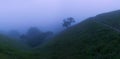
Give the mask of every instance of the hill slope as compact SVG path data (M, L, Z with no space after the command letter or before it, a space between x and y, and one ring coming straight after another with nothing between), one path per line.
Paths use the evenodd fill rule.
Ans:
M20 59L22 59L26 57L27 58L26 56L30 55L29 54L27 51L27 46L23 46L23 44L14 39L12 39L8 37L1 34L0 35L0 59L17 59L15 58Z
M27 48L23 47L21 43L17 41L13 40L12 39L2 35L0 35L0 59L120 59L120 11L114 11L112 12L106 13L98 15L94 17L89 18L82 22L65 30L55 37L49 42L43 45L42 47L38 48L37 48L33 51L21 50Z
M41 48L38 48L39 52L37 51L35 52L37 52L35 56L36 59L40 58L47 59L119 59L120 57L120 33L119 31L120 27L119 29L120 25L119 27L120 21L120 11L113 11L115 12L106 13L95 16L97 17L92 17L72 27L67 29L58 35L53 39L54 40L45 45Z

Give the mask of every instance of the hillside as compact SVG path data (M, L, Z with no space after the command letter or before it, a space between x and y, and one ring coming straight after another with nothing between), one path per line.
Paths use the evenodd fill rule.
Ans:
M47 43L41 45L43 46L34 49L32 50L27 49L28 47L21 43L3 35L0 35L0 59L120 59L120 11L118 11L120 10L116 11L100 14L94 17L91 17L83 21L78 24L68 28L69 29L66 29L57 35L50 41Z
M28 53L28 49L27 46L25 44L24 45L15 39L12 39L4 35L0 34L0 59L16 59L16 58L19 59L19 58L22 58L22 59L25 58L25 56L30 54L30 52ZM23 58L22 57L23 57Z
M38 59L38 58L45 59L120 59L120 30L119 32L120 28L120 11L114 11L112 12L106 13L98 15L94 17L89 18L82 22L72 27L67 29L58 35L51 41L47 44L46 44L41 48L37 48L38 51L39 49L39 53L37 50L36 53L37 51L35 58Z

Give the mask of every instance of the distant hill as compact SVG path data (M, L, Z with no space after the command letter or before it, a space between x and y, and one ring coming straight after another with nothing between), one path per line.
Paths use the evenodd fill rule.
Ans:
M91 17L80 23L67 29L58 35L51 41L47 44L46 44L42 47L41 48L37 48L37 50L39 50L39 52L37 51L36 55L36 59L38 58L45 59L120 59L120 10L116 11L115 11L101 14L94 17Z
M63 31L57 35L50 41L48 43L42 44L43 45L37 48L34 48L29 50L27 46L25 46L20 42L3 35L0 35L0 59L120 59L120 11L118 11L120 10L116 11L100 14L94 17L91 17L83 21L78 24L71 27Z

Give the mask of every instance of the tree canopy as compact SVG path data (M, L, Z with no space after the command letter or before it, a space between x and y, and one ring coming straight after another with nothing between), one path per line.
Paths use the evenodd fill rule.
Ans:
M71 26L71 24L75 22L75 19L73 17L69 17L69 18L63 20L63 27L66 27L67 28Z

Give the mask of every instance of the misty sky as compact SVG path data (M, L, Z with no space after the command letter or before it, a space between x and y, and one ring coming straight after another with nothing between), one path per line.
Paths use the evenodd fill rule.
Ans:
M94 16L98 14L111 11L115 10L119 10L120 8L120 1L118 0L0 0L0 30L4 30L7 31L13 29L15 29L21 31L25 30L32 26L36 26L40 28L42 30L57 30L61 28L62 27L61 24L63 19L71 16L75 18L76 20L76 21L80 22L80 21L92 16Z

